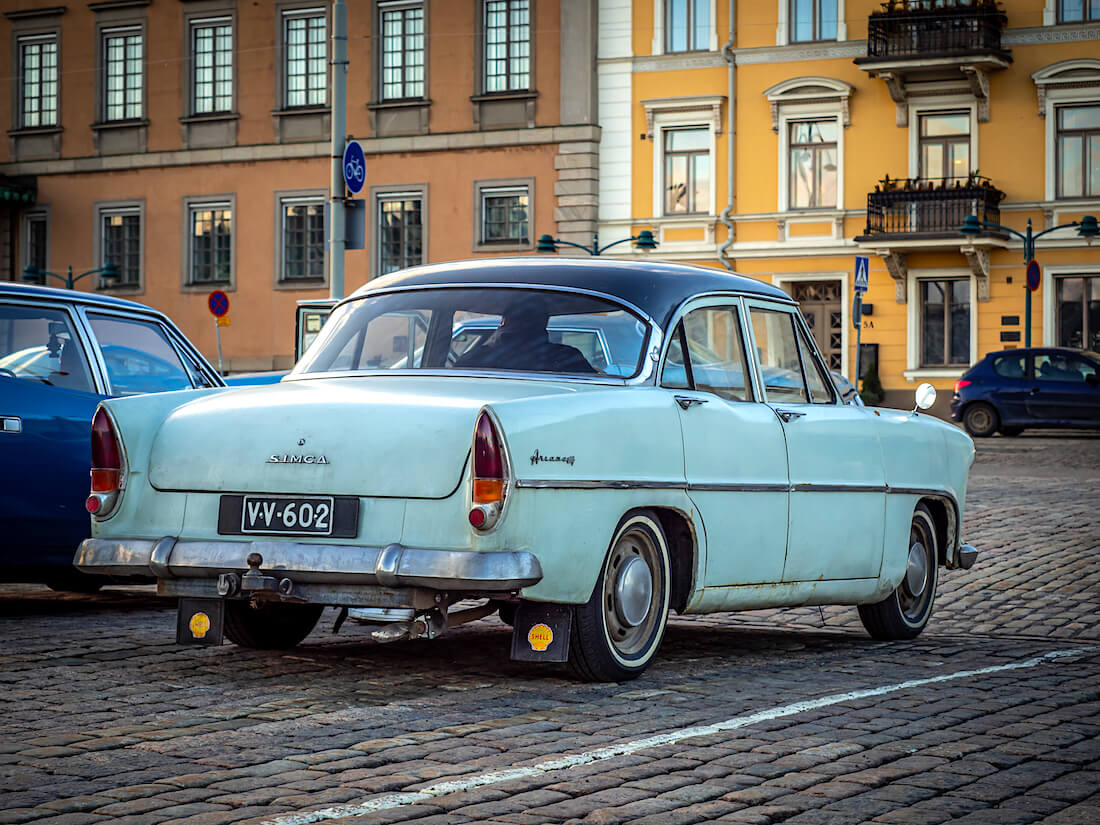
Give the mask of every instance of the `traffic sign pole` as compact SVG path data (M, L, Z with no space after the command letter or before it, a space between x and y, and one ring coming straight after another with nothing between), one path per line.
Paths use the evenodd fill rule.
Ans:
M860 371L861 361L862 301L862 297L869 289L869 258L864 256L855 256L854 286L855 294L852 307L852 321L857 333L856 343L857 347L853 385L859 393L859 383L861 375Z
M223 363L222 362L222 348L220 331L221 326L218 322L218 318L215 318L217 347L218 365L219 374L224 375Z
M220 375L224 373L222 358L222 350L220 330L222 325L222 318L225 317L229 309L229 299L226 293L220 290L214 290L208 296L208 307L210 311L215 318L218 361L218 370Z
M345 290L344 263L345 247L344 180L343 157L346 141L346 102L348 61L347 56L347 6L344 0L334 0L332 10L332 49L331 166L330 219L329 223L330 297L343 299Z

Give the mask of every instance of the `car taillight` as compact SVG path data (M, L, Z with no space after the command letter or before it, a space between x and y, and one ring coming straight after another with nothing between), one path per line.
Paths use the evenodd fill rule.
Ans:
M954 387L954 392L957 394L961 389L966 387L972 384L972 381L964 379L959 379L956 383Z
M91 492L86 502L86 510L94 515L103 516L112 509L122 484L122 453L120 444L111 419L101 407L96 412L92 423L91 446Z
M475 428L473 444L472 501L473 506L469 514L469 522L477 529L488 529L496 522L505 496L507 477L506 459L501 441L491 417L486 411L481 411Z

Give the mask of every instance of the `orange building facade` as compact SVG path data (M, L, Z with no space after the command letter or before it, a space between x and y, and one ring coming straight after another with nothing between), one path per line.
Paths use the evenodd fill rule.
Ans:
M11 113L7 140L0 151L0 279L17 280L28 265L63 275L115 264L122 274L117 283L92 274L76 284L150 304L170 314L209 357L216 351L214 321L206 306L211 289L226 290L232 304L222 338L226 370L285 368L292 362L295 303L329 296L325 207L330 182L330 100L331 3L319 1L119 0L62 5L46 0L20 0L3 12L9 33L0 42L12 81L0 88L0 110ZM366 153L365 248L345 253L347 292L382 273L417 263L527 252L542 232L587 241L596 227L596 0L350 0L348 18L347 130Z

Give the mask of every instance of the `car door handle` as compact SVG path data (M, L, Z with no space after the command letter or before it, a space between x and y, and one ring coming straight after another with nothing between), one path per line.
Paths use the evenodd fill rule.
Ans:
M776 409L775 412L785 423L788 423L799 418L803 417L806 413L790 410Z
M16 434L21 433L22 429L22 423L21 418L14 416L0 416L0 432Z
M1030 390L1029 395L1034 396L1040 393L1040 387L1034 387Z
M674 398L681 408L685 410L697 405L702 405L708 403L708 399L704 399L679 395L675 395Z

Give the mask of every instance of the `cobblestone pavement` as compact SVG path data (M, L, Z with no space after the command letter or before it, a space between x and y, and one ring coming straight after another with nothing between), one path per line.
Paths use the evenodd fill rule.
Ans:
M32 586L0 586L0 823L152 825L156 823L431 823L762 823L1100 823L1100 437L1029 434L981 441L971 480L963 534L983 552L974 570L942 575L935 617L923 635L911 643L875 643L863 632L852 608L801 609L673 619L660 660L640 680L624 685L578 685L554 667L534 669L508 661L509 630L494 617L458 629L439 640L378 647L354 624L333 637L329 614L307 642L290 653L263 654L230 646L197 649L174 646L174 612L145 588L111 588L96 596L63 596Z

